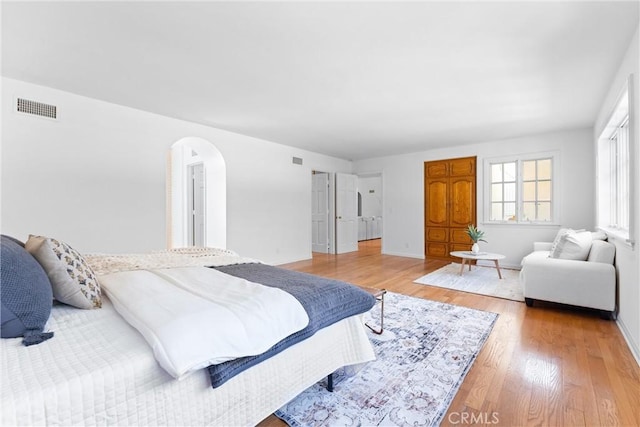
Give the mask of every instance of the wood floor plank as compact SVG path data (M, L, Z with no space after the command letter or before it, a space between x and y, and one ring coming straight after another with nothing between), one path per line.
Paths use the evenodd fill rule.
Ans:
M392 292L498 313L499 317L492 332L450 406L441 425L460 425L461 414L483 421L475 424L506 426L564 426L640 426L640 370L615 322L602 320L593 312L550 304L538 304L530 309L523 303L412 283L418 278L447 264L448 262L380 255L380 240L360 243L360 251L339 255L314 254L313 259L285 265L281 267L338 279L364 286L384 288ZM263 427L284 426L283 422L272 416L259 423Z

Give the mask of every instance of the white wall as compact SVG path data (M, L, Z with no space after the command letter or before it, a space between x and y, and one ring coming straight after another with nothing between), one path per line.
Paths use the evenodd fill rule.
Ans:
M640 252L638 248L640 244L640 101L640 84L638 84L638 74L640 74L640 46L638 29L636 30L625 56L622 61L612 82L599 113L594 130L594 152L597 147L597 141L613 110L618 97L626 83L629 76L635 73L633 93L630 93L635 111L631 112L631 133L630 143L635 168L632 172L631 180L635 185L632 196L633 202L631 216L635 221L635 230L629 239L636 241L635 248L619 240L613 240L616 247L616 265L618 276L618 301L619 307L618 324L635 356L640 365Z
M415 153L354 162L354 171L379 170L383 172L383 183L384 227L382 244L384 253L419 258L424 258L424 161L471 156L477 156L477 192L478 198L477 215L479 226L485 231L488 242L483 244L483 250L505 254L504 266L519 266L522 257L531 251L533 241L551 241L556 233L559 226L522 226L485 224L483 217L483 163L485 158L553 151L559 151L561 163L559 167L560 193L555 199L560 203L561 226L592 229L594 225L594 199L592 135L592 129L580 129L508 140L437 149Z
M30 233L47 235L64 240L82 252L128 253L166 248L166 170L167 154L172 144L184 137L198 137L211 141L223 155L227 168L227 247L247 256L278 264L311 257L311 170L351 173L350 162L196 124L149 113L15 80L2 78L2 155L1 164L2 232L24 240ZM59 120L53 121L12 112L15 96L58 105ZM292 164L292 156L304 158L303 166Z

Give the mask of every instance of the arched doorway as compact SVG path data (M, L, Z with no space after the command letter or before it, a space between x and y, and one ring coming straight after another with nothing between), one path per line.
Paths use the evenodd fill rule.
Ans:
M202 246L226 248L226 166L221 153L213 144L204 139L196 137L187 137L179 140L171 146L167 177L168 199L168 240L170 248L194 246Z

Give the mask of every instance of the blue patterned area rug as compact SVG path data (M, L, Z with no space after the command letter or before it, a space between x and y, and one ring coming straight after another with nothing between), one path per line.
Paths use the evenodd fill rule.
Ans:
M497 318L497 314L388 292L385 297L385 330L382 335L369 334L377 356L375 361L354 367L343 368L334 375L334 393L326 391L326 381L319 382L305 391L277 411L275 415L291 426L435 426L439 425L456 393L490 333ZM377 304L367 316L367 321L377 325L380 308Z

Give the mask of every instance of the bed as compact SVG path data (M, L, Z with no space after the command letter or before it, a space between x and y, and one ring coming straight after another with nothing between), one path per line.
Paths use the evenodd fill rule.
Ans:
M351 314L306 336L302 330L292 335L303 335L300 340L278 349L268 359L258 355L237 359L242 367L231 375L223 374L219 384L212 384L214 373L206 367L177 379L160 365L151 347L136 328L126 321L117 309L106 291L101 297L101 309L79 309L68 304L54 303L41 334L54 333L54 337L40 336L41 341L34 345L22 345L27 336L1 339L1 383L2 425L255 425L305 389L342 366L364 363L375 358L364 327L361 313ZM238 257L229 251L205 252L189 250L130 256L87 256L88 263L95 269L98 280L109 275L104 268L120 270L147 270L150 260L167 269L193 268L244 269L236 267L243 265L250 267L260 263ZM259 270L266 269L277 277L279 269L263 265ZM3 256L6 241L3 235Z

